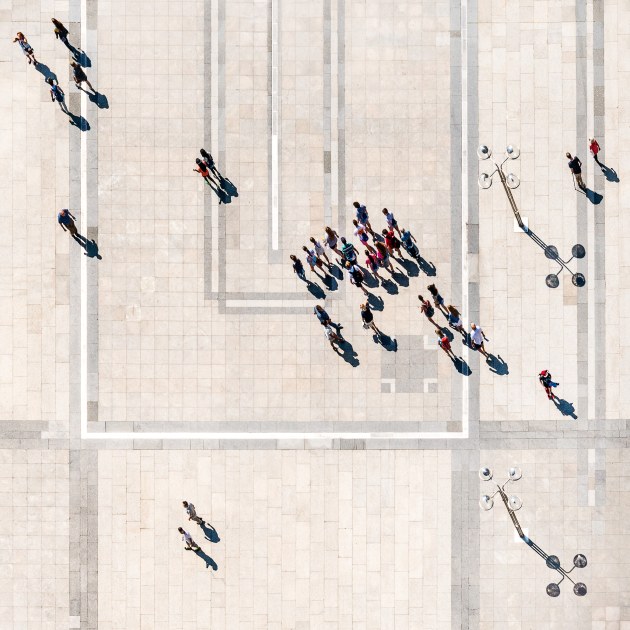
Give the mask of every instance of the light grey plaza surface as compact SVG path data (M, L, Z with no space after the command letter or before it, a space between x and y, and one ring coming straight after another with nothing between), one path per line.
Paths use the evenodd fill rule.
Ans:
M59 0L15 0L1 5L0 177L3 263L0 267L0 629L224 629L625 630L630 629L630 378L630 222L627 165L630 159L630 4L624 0L242 0ZM415 234L424 262L399 264L389 287L372 287L376 322L390 340L379 345L359 320L362 293L344 278L327 287L306 268L312 291L293 275L288 257L329 225L351 238L355 199L367 205L375 229L385 226L380 209L387 206ZM508 489L524 501L517 514L528 538L570 567L575 553L585 553L589 565L570 574L589 588L578 598L565 579L558 599L544 593L557 574L517 536L498 495L490 512L479 510L479 495L493 488L476 474L482 464L492 467L499 484L517 464L524 476ZM490 363L455 339L456 366L442 351L416 297L431 283L487 334ZM519 147L521 156L503 167L521 180L513 195L531 231L519 231L497 175L489 191L477 188L478 173L491 171L509 143ZM53 37L52 16L65 23L99 97L90 99L71 80L68 49ZM212 153L232 195L223 204L192 167L202 145ZM340 357L329 347L311 310L317 302L344 325L345 351ZM578 289L565 269L555 290L544 279L560 267L543 250L553 244L565 261L579 242L587 254L567 265L587 278ZM94 242L86 251L57 225L56 213L70 207L81 233ZM78 127L51 101L43 77L55 73ZM587 195L575 190L564 155L568 151L582 158ZM545 368L559 381L557 405L548 401L536 375ZM24 31L42 64L34 69L11 40ZM181 500L194 502L207 527L187 521ZM203 552L185 551L178 527L189 529ZM604 171L589 156L588 139L599 140ZM494 150L493 158L479 163L476 150L482 142Z

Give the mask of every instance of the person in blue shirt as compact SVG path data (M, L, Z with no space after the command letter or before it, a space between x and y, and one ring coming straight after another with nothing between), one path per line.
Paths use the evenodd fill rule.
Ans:
M50 86L50 90L51 100L59 103L61 109L64 113L69 114L69 112L65 103L65 94L60 86L50 77L47 77L45 81Z
M359 224L363 224L368 231L373 237L374 233L369 220L369 215L367 211L366 206L361 204L357 200L353 204L356 210L356 218Z

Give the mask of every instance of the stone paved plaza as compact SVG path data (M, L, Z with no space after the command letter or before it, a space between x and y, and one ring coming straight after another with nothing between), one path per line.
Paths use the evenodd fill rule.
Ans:
M5 43L0 61L0 151L4 258L0 278L0 629L211 629L630 630L630 340L623 334L630 319L630 190L625 166L630 156L630 3L622 0L189 0L57 0L12 1L0 8ZM293 274L289 258L329 226L351 239L355 199L366 204L375 230L384 228L383 206L415 235L422 259L397 260L389 282L367 286L381 340L363 327L358 307L366 298L341 272L322 280L306 268L307 284ZM442 352L417 300L430 284L487 334L488 362L454 335L455 362ZM497 488L477 474L481 466L491 466L500 485L515 465L523 478L506 486L524 502L515 514L530 545L520 539L498 494L491 511L481 511L478 497ZM477 186L480 172L491 173L509 143L521 151L503 167L521 180L512 195L529 230L519 229L497 173L488 191ZM560 576L535 552L534 544L569 568L577 552L589 560L568 577L587 584L587 596L577 598L566 578L556 599L544 590ZM69 27L69 42L98 94L81 92L72 81L71 52L53 33L52 16ZM319 303L345 328L339 354L332 351L312 310ZM213 155L223 178L217 191L192 170L202 145ZM68 207L83 238L79 244L60 228L55 216ZM581 157L586 191L575 190L565 152ZM548 401L536 375L547 368L559 383L556 402ZM50 99L45 77L54 77L65 92L69 115ZM41 65L31 66L12 39L19 30L26 35ZM188 529L202 550L187 553L177 529ZM187 520L183 499L195 503L204 526ZM601 144L601 169L588 152L592 136ZM492 160L478 161L481 143L493 149ZM554 246L569 269L562 270L547 246ZM559 273L559 287L548 288L546 276ZM571 273L584 274L586 286L575 287ZM575 244L583 245L586 256L570 259ZM445 316L436 310L435 321L448 330Z

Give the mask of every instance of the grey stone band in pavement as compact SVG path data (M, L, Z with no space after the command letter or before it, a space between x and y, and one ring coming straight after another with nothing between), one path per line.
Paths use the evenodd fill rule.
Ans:
M576 24L576 141L574 150L566 149L574 155L579 155L579 147L585 146L587 138L587 77L586 0L576 0L575 18ZM577 415L584 418L588 418L588 333L589 329L588 314L588 290L582 290L577 293L577 378L578 386ZM588 201L585 195L580 192L576 192L577 202L577 242L586 245L588 237L588 212L587 207ZM587 271L587 257L577 260L577 271L584 274L589 282ZM569 281L568 276L564 281Z

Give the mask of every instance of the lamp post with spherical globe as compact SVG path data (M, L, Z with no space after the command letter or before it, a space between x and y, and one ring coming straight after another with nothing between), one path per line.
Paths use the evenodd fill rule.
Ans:
M581 582L576 582L568 575L576 568L583 568L587 566L586 556L582 554L575 554L573 561L573 567L568 571L563 568L558 557L554 555L549 555L524 533L517 518L515 512L522 507L522 500L516 495L507 495L505 488L509 483L517 481L523 476L519 467L511 467L508 472L509 477L502 485L496 484L497 490L491 495L483 494L480 499L480 507L487 511L493 508L495 495L499 494L506 508L514 526L520 538L541 557L545 560L546 565L560 574L561 578L556 582L552 582L546 586L546 593L551 597L557 597L560 593L560 583L566 578L573 583L573 592L579 596L584 596L588 592L585 584ZM479 472L479 476L482 481L492 481L493 473L489 467L482 467Z

